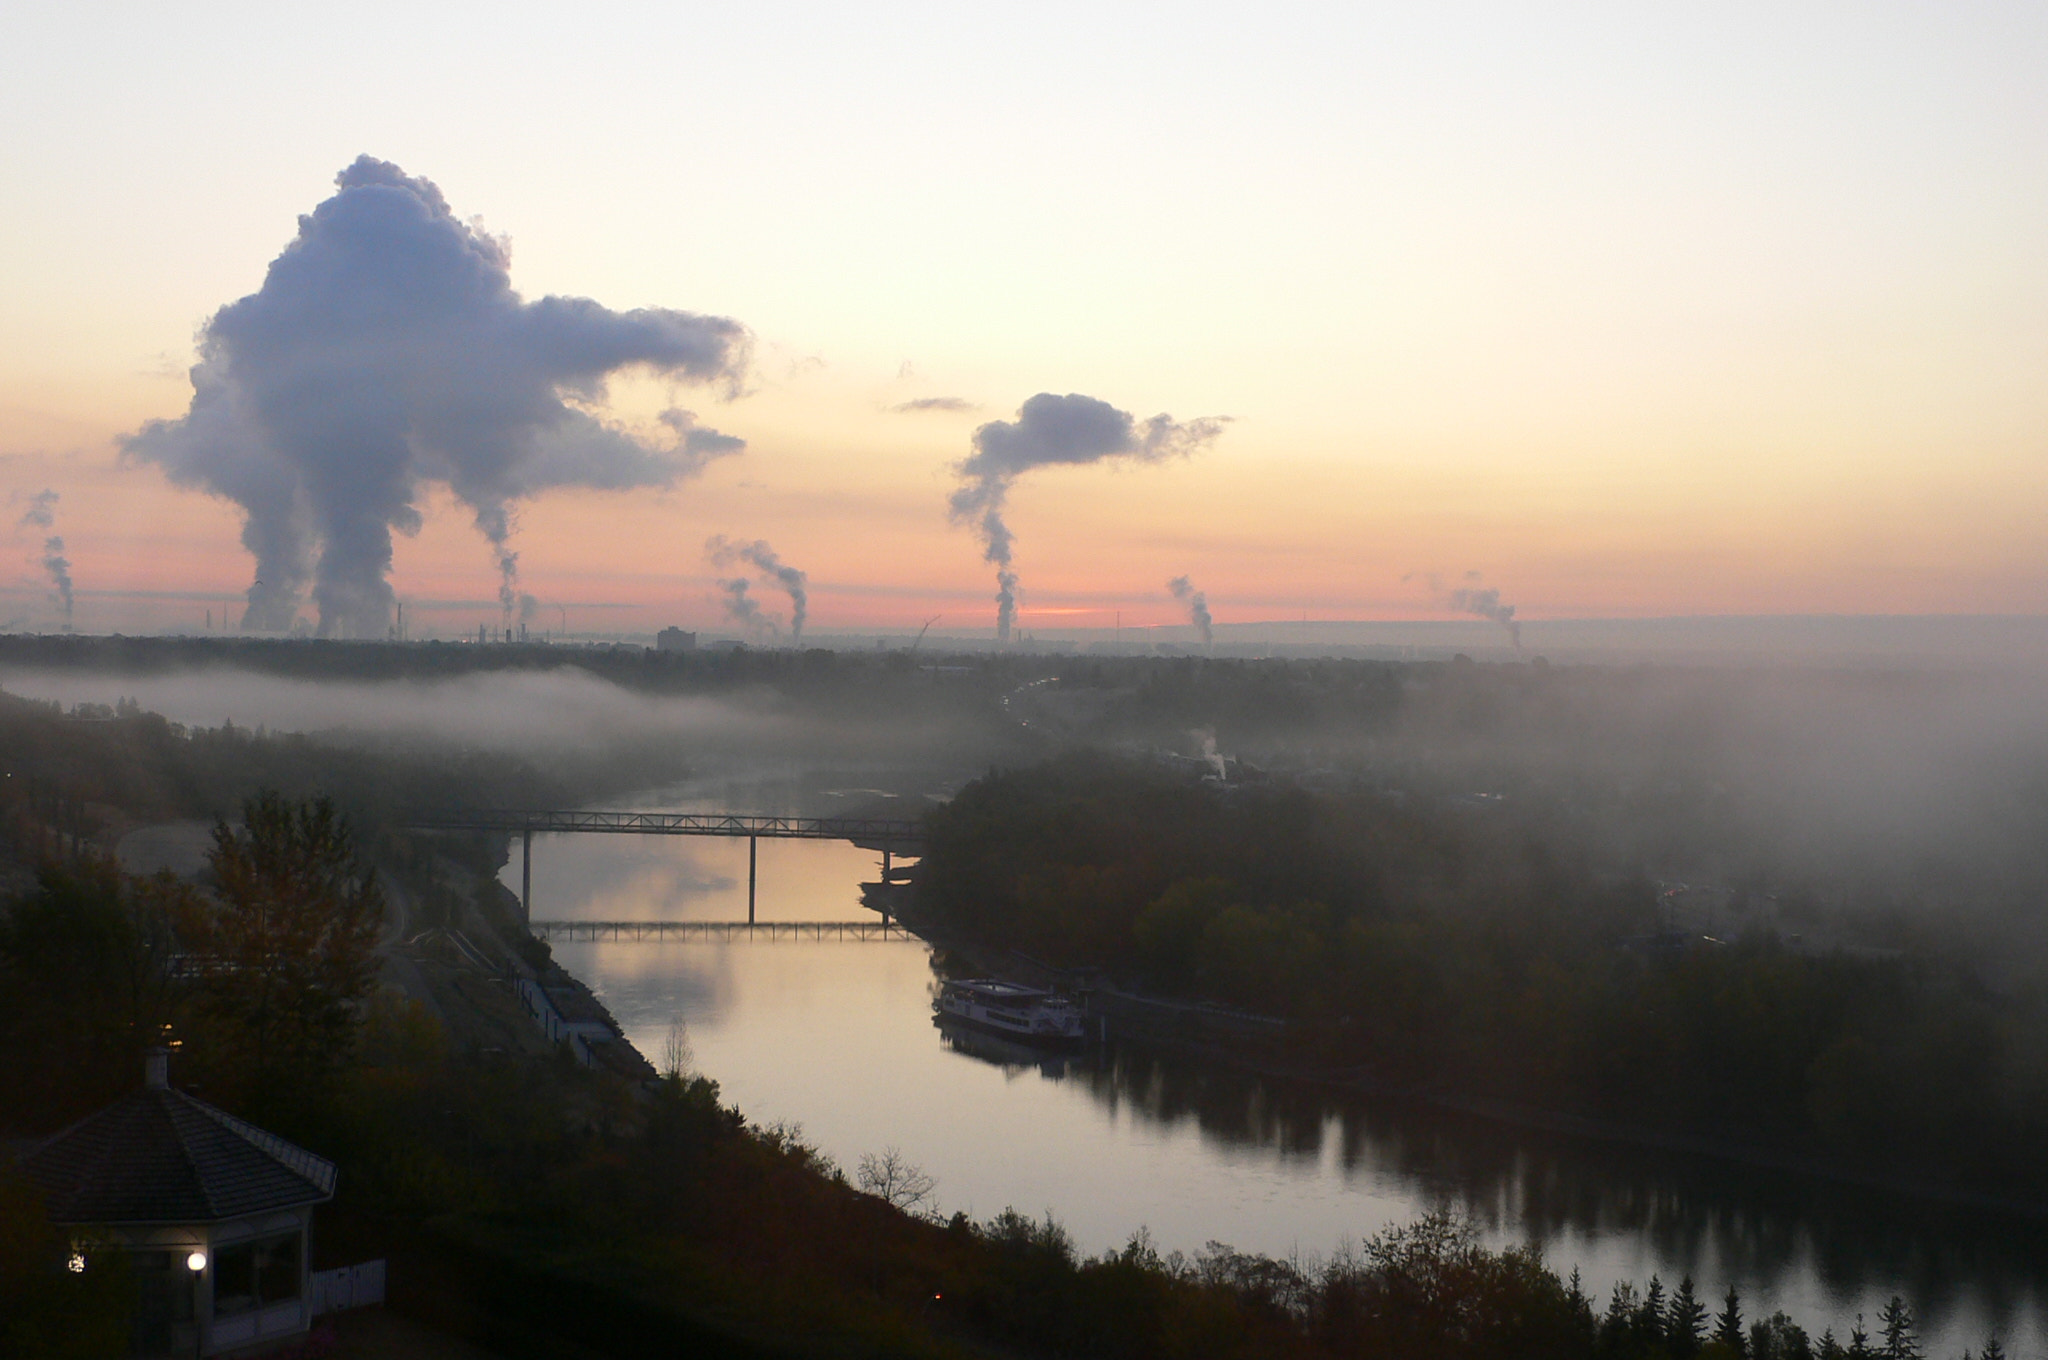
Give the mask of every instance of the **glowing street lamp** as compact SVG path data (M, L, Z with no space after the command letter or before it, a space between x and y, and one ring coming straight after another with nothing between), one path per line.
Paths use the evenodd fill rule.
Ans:
M187 1257L185 1263L189 1271L195 1274L202 1272L206 1267L208 1258L204 1250L195 1249Z

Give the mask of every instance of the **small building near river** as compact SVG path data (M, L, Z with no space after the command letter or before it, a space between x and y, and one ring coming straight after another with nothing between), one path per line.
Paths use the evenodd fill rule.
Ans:
M22 1157L19 1166L42 1191L51 1221L71 1231L80 1251L124 1251L137 1286L133 1355L206 1355L259 1350L307 1333L314 1314L307 1267L312 1207L333 1197L336 1165L169 1086L165 1052L148 1056L143 1087L46 1140Z

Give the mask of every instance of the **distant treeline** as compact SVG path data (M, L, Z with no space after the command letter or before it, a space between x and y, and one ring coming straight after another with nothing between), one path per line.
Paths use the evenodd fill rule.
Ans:
M925 909L956 931L1063 965L1101 967L1133 986L1258 1009L1290 1020L1291 1061L1365 1067L1379 1082L1402 1089L1511 1101L1642 1129L1804 1154L1848 1168L2038 1200L2048 1196L2048 992L2037 984L1996 995L1930 938L1896 957L1799 950L1763 931L1722 943L1662 933L1649 884L1604 877L1520 820L1372 793L1316 794L1281 786L1218 788L1146 761L1082 754L980 780L931 816L920 890Z
M1563 858L1583 857L1607 871L1805 891L1858 906L1864 917L1935 923L1992 958L2048 964L2048 919L2032 907L2048 893L2048 683L2037 677L1919 671L1548 665L1541 659L1502 663L1004 654L948 655L925 650L723 649L667 653L646 648L436 642L397 644L243 638L14 637L0 637L0 667L109 676L244 672L297 680L432 682L474 676L527 677L572 670L638 695L711 697L743 702L750 725L725 734L733 755L834 763L914 762L930 768L1025 764L1070 748L1137 749L1199 757L1207 746L1242 761L1241 772L1434 800L1485 795L1511 810ZM779 725L780 745L768 750L765 726Z
M654 693L711 692L769 684L798 691L860 687L866 679L885 683L943 659L902 649L840 652L823 649L723 648L666 652L643 646L429 641L410 643L227 637L37 635L0 635L0 665L135 675L155 675L209 668L227 668L302 680L436 680L476 674L546 671L569 665L629 689ZM945 658L949 676L982 676L1000 683L1016 670L1042 674L1043 662L988 658Z
M116 705L59 705L0 693L0 855L11 847L20 864L136 824L176 819L229 817L256 790L272 789L293 797L330 796L365 834L378 835L394 816L414 808L531 805L564 799L596 781L593 770L561 769L546 772L504 755L456 750L402 751L286 733L266 734L242 726L190 730L126 701Z

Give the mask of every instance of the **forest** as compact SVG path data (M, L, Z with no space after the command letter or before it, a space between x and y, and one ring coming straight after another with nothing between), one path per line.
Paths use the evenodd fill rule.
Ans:
M1669 928L1649 881L1600 872L1510 815L1371 792L1312 792L1285 784L1220 786L1153 761L1078 753L1027 769L991 774L931 813L920 905L942 927L1065 967L1106 969L1112 980L1158 994L1240 1006L1287 1019L1290 1061L1364 1070L1384 1088L1501 1100L1643 1128L1816 1156L1844 1170L2038 1201L2048 1190L2037 1152L2048 1132L2048 992L2037 982L1995 991L1936 934L1889 922L1886 948L1818 945L1832 924L1816 902L1792 902L1753 922L1737 902L1718 936Z

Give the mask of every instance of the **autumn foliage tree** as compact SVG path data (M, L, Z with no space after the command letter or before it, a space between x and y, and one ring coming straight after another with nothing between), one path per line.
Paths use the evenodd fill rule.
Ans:
M242 826L217 825L209 858L219 905L195 926L194 950L208 961L200 1009L209 1031L201 1061L259 1103L287 1102L317 1092L353 1057L362 1001L374 979L374 949L384 910L384 895L374 876L360 868L348 824L326 797L296 803L267 791L244 802Z

